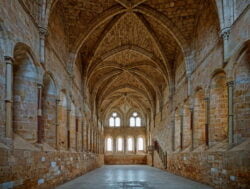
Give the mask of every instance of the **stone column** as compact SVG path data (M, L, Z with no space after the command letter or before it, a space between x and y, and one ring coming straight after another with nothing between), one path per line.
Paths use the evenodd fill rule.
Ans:
M207 97L208 98L204 98L205 104L205 142L206 146L209 146L209 98Z
M88 129L88 151L91 152L91 129L89 124Z
M233 144L235 142L234 139L234 119L233 102L234 85L234 81L231 81L227 83L228 89L228 138L229 144Z
M12 110L13 102L13 66L13 59L10 57L3 57L5 58L6 68L6 96L5 100L6 116L6 132L5 134L7 138L13 138L13 108Z
M98 141L97 143L98 139L98 136L96 131L95 134L95 153L99 152L98 151Z
M183 111L181 111L180 114L180 150L184 149L183 148Z
M94 127L92 130L92 151L94 154L95 150L95 138Z
M194 125L194 121L193 119L194 115L194 111L193 108L190 108L190 122L191 136L191 150L195 149L194 148L194 127L193 129Z
M38 131L37 142L40 143L44 142L44 130L42 110L42 84L38 84L38 111L37 115L38 125Z
M94 132L92 127L91 132L91 152L94 152Z
M76 126L75 131L75 136L76 134L75 139L76 151L80 150L78 148L78 133L79 127L78 129L79 125L79 120L77 116L75 119L75 128Z
M95 150L95 132L93 127L92 132L92 151L94 154Z
M81 151L83 152L85 148L85 144L84 139L85 141L85 134L84 136L85 131L84 122L82 118L81 120L81 142L82 146Z
M99 154L99 134L97 133L96 139L97 137L96 142L96 153Z
M56 145L56 149L59 149L60 148L59 143L59 132L60 128L58 115L59 113L59 107L60 101L58 98L56 101L56 134L55 138L56 136L55 141Z
M86 144L86 151L89 151L89 128L87 122L85 126L86 126L86 132L85 137L86 135L86 141L85 139L86 143L85 146Z
M69 151L71 147L70 140L70 118L71 110L69 107L67 110L67 147Z
M174 115L174 120L172 122L172 150L174 153L175 149L175 117Z
M94 151L96 154L97 150L97 134L95 130L94 132Z
M89 151L92 152L92 130L89 126Z

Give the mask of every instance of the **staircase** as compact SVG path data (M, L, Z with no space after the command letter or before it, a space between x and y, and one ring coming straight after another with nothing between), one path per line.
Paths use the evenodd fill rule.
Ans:
M159 145L158 141L154 141L154 149L158 154L160 158L165 169L167 168L167 153L165 152L164 151L160 145Z

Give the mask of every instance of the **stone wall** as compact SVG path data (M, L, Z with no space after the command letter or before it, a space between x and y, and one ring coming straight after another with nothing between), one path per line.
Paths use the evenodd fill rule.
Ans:
M158 142L161 147L167 154L167 171L201 182L208 184L216 188L249 188L249 172L250 168L249 141L249 106L249 53L249 9L246 5L246 1L242 1L242 6L237 2L238 7L247 7L237 14L237 18L231 28L228 43L229 58L224 61L223 53L224 49L223 44L223 40L219 34L219 23L217 23L216 14L209 3L204 3L201 16L197 22L197 26L196 36L193 41L195 55L194 68L190 76L190 84L187 82L189 78L180 79L176 82L173 94L169 96L168 100L164 105L161 113L162 119L156 119L156 127L152 129L152 138ZM180 65L185 63L178 62L176 70L180 73ZM159 159L155 153L154 159ZM160 165L156 162L155 167Z
M101 133L97 126L90 120L91 110L87 108L90 101L84 100L82 89L79 83L82 83L82 74L79 72L77 77L73 78L71 72L71 62L68 62L69 52L67 44L66 30L63 18L60 11L54 11L50 16L50 25L42 24L39 17L40 11L40 1L19 0L9 1L0 1L0 119L0 188L53 188L59 184L67 181L103 165L104 161L103 155L101 155ZM90 139L90 130L85 129L89 128L96 133ZM50 5L47 4L48 9Z
M250 150L246 151L250 144L248 139L248 141L240 145L229 150L222 150L218 148L214 148L206 151L198 152L190 152L172 153L168 155L167 162L167 170L172 173L186 177L203 183L208 184L216 188L225 188L229 189L238 188L248 188L250 185L249 175L250 163L249 164Z
M120 155L116 154L118 155L104 155L104 163L108 165L122 165L139 164L147 164L147 156L145 155L133 155L135 154L127 155L129 154L123 155L125 154Z
M96 168L100 167L103 163L103 157L100 155L84 152L56 151L41 151L37 148L33 147L33 149L19 149L11 150L5 146L1 146L0 151L1 156L0 161L1 165L0 172L0 188L24 188L22 189L31 188L53 188L58 185L70 180L87 172Z

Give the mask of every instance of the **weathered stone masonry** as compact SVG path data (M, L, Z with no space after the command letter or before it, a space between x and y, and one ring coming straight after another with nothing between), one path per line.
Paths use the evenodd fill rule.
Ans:
M191 179L208 184L216 188L249 188L250 184L250 138L250 31L249 0L98 0L0 0L0 188L52 188L79 175L83 174L104 164L148 164ZM120 119L117 127L109 123L112 113L117 113ZM134 126L129 122L133 113L139 114L140 124ZM111 152L107 145L107 138L111 139Z

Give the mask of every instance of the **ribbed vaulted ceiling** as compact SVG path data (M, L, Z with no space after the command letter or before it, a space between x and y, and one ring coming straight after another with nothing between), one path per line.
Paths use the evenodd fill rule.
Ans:
M164 90L168 88L173 81L173 74L175 67L175 62L177 55L182 53L193 37L196 20L196 16L201 5L200 0L70 0L62 0L54 4L54 8L62 8L67 31L70 51L75 56L80 57L81 64L83 64L85 83L89 90L92 104L99 113L103 115L111 110L115 108L123 111L127 111L132 108L139 109L145 113L149 111L156 111L157 103L161 101Z

